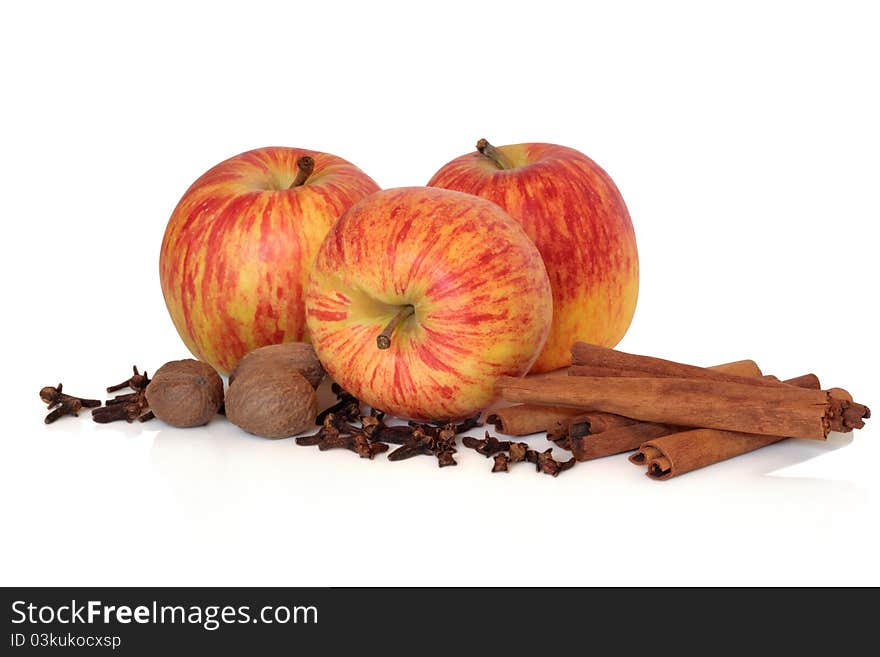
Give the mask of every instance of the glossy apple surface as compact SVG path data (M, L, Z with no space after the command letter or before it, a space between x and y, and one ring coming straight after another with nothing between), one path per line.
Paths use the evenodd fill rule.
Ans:
M323 365L338 383L371 406L398 416L420 420L454 419L469 416L489 405L495 396L494 385L500 375L525 375L542 347L549 330L552 314L552 296L542 258L520 225L494 204L474 196L446 190L427 188L402 188L379 192L355 204L330 230L316 257L307 294L307 322L314 346ZM410 311L391 333L388 348L380 349L376 340L393 318Z
M167 225L160 253L160 282L173 323L191 353L227 374L242 356L257 347L306 339L304 292L311 264L322 240L337 218L355 202L379 189L375 182L353 164L333 155L302 149L275 147L249 151L218 164L193 183L177 205ZM312 157L313 169L303 183L290 188L299 173L297 162L306 162Z
M499 205L521 224L543 257L553 290L554 316L549 338L531 372L544 372L570 364L570 347L576 340L611 347L618 343L630 325L637 302L639 273L637 248L633 227L621 194L607 173L585 155L571 148L546 143L527 143L496 147L497 159L476 151L454 159L439 170L427 184L478 195Z

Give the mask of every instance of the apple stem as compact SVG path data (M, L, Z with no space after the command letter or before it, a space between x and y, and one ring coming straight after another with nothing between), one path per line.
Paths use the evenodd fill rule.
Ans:
M313 158L309 156L303 156L297 159L296 164L298 171L290 186L291 189L303 185L314 171L315 162Z
M512 168L511 164L506 159L499 150L484 138L482 138L477 143L476 147L479 153L493 161L493 163L501 170Z
M382 350L390 348L391 343L391 335L399 324L404 320L414 314L414 306L409 304L400 308L393 318L389 322L379 336L377 336L377 347Z

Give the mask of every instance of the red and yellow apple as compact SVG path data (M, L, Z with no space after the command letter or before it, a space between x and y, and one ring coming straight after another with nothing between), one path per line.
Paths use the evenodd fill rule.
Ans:
M306 299L308 329L317 354L329 374L348 391L375 408L403 417L419 420L457 419L471 415L492 403L496 379L505 375L520 376L526 374L547 338L552 316L552 294L542 258L521 226L496 205L473 195L433 188L402 188L378 192L353 205L333 226L321 246L312 269Z
M160 253L160 279L164 297L174 325L192 354L227 374L241 357L257 347L306 339L304 292L310 268L322 240L338 217L355 202L379 189L378 185L356 166L334 155L303 149L272 147L245 152L214 166L191 185L177 205L167 225Z
M589 158L576 150L552 144L530 143L494 147L481 139L477 151L454 159L439 170L427 184L478 195L499 205L521 224L542 255L553 290L554 315L549 337L531 372L544 372L570 364L570 347L576 340L609 347L616 346L627 330L634 314L638 291L638 256L633 226L621 195L608 174Z

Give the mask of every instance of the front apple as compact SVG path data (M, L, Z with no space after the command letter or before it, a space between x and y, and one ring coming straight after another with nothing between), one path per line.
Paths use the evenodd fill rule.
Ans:
M594 161L576 150L552 144L530 143L495 147L481 139L477 151L457 158L442 167L427 184L479 195L497 203L521 224L543 257L553 290L554 316L551 332L543 351L532 368L533 373L548 371L570 364L570 345L579 340L610 347L616 346L627 330L634 314L638 291L638 257L634 231L626 206L614 182Z
M338 217L356 201L380 189L375 182L353 164L333 155L302 149L275 147L246 152L223 162L209 170L188 189L173 212L165 232L160 255L160 278L166 304L180 336L193 355L227 374L243 355L262 346L305 339L304 291L310 267L321 241Z
M306 297L308 329L322 364L338 383L371 406L395 415L420 420L454 419L469 416L491 404L495 381L502 375L525 375L545 342L553 313L549 281L539 253L520 226L496 205L474 196L441 189L403 188L379 192L355 204L330 230L316 257Z

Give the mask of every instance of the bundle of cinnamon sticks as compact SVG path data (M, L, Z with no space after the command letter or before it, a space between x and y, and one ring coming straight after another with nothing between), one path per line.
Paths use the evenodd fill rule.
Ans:
M639 356L580 342L572 347L572 364L567 375L529 379L505 378L499 383L502 398L517 405L495 411L487 420L500 432L519 436L546 430L549 439L582 461L637 450L629 459L633 464L646 466L648 476L662 481L791 437L824 440L830 432L847 432L863 426L871 411L865 406L854 402L848 391L838 388L823 390L816 375L808 374L784 381L763 374L755 361L745 360L706 368L645 356Z

